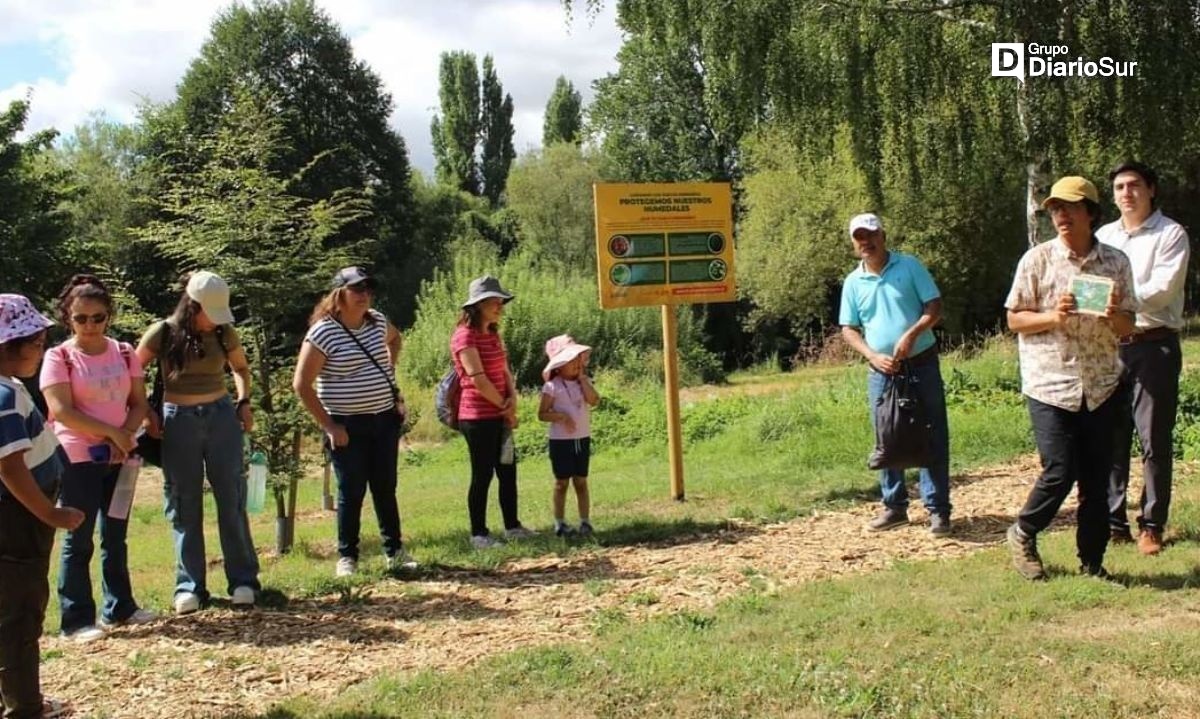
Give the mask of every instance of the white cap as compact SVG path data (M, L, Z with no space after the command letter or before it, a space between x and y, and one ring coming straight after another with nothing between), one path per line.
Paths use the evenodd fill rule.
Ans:
M853 238L856 231L860 229L866 229L873 232L882 229L882 224L878 216L872 213L864 213L855 216L850 220L849 227L850 236Z
M220 325L231 324L235 321L229 305L229 288L225 281L214 273L206 271L199 271L192 274L185 291L189 297L200 304L203 310L214 323Z

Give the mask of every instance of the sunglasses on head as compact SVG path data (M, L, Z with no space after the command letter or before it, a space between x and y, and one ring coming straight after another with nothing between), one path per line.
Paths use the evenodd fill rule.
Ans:
M90 323L98 325L105 323L108 318L108 313L95 313L93 314L74 314L71 318L74 323L84 325Z

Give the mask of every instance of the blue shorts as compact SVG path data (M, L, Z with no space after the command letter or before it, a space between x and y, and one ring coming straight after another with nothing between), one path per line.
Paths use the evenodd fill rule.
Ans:
M589 469L590 449L590 436L579 439L549 439L548 448L554 477L561 480L573 477L587 477Z

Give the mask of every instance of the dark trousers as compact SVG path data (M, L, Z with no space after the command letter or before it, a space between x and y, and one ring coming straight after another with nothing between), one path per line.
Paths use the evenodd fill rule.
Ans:
M1173 433L1176 421L1180 376L1182 361L1179 336L1175 335L1169 338L1121 346L1119 353L1123 369L1119 389L1119 404L1108 498L1110 528L1126 531L1129 527L1126 501L1133 431L1135 427L1141 443L1144 486L1139 502L1138 526L1163 530L1167 522L1171 496L1173 461Z
M71 463L63 474L61 496L64 505L79 509L85 516L83 523L75 530L64 535L57 590L59 598L62 630L67 633L96 623L97 612L92 590L90 567L94 551L93 534L98 522L101 539L101 587L104 602L100 616L107 622L120 622L130 617L138 608L133 598L128 567L128 554L126 540L128 521L107 517L107 510L115 488L121 464Z
M4 719L40 718L42 710L39 667L40 655L38 645L49 595L48 573L54 534L54 529L35 518L21 503L11 496L0 497L0 703Z
M487 536L489 532L486 519L489 489L493 474L497 477L499 486L499 501L506 529L519 528L516 463L505 465L499 462L501 447L506 431L503 419L487 419L483 420L461 420L458 427L466 439L471 463L471 481L468 493L468 505L472 536Z
M331 415L332 419L345 427L350 439L348 445L332 449L331 458L338 482L337 509L338 556L358 560L361 514L366 491L370 491L385 554L390 557L401 550L401 528L397 497L397 466L401 421L396 412L389 410L375 415Z
M1017 522L1023 532L1031 537L1048 527L1073 486L1077 486L1078 500L1076 539L1079 559L1086 565L1099 565L1103 560L1109 537L1106 495L1110 458L1106 452L1096 451L1112 433L1119 399L1114 395L1094 409L1085 407L1075 413L1026 397L1031 420L1043 470L1018 516Z

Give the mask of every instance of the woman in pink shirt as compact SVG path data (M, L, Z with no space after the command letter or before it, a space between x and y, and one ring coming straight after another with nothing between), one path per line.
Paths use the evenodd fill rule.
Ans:
M498 479L500 504L506 530L504 535L510 539L526 538L536 534L521 525L518 515L516 459L513 450L511 433L518 423L516 412L517 395L505 348L499 334L499 323L506 303L514 299L494 277L484 276L471 281L467 302L463 304L460 319L450 341L451 356L462 390L458 413L459 428L467 442L471 464L471 482L468 494L468 506L471 524L471 543L477 549L486 549L502 543L490 535L486 520L488 494L493 473Z
M104 636L96 622L97 609L92 592L90 565L94 549L93 533L98 523L101 540L101 567L103 603L100 613L101 624L108 626L150 621L156 615L138 607L133 597L128 568L126 538L127 520L109 517L107 512L124 458L137 446L134 436L148 409L142 367L132 347L106 336L113 314L113 298L95 275L75 275L60 294L58 306L63 324L71 328L72 337L46 353L40 378L55 433L70 462L62 477L61 499L64 505L79 508L86 516L80 527L67 533L63 543L58 589L62 634L83 642Z

